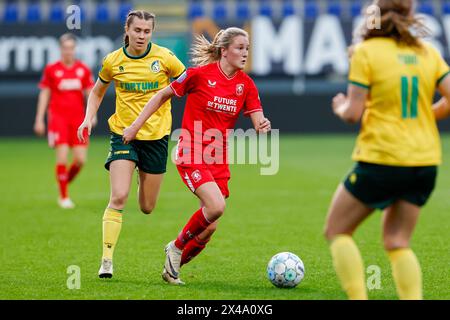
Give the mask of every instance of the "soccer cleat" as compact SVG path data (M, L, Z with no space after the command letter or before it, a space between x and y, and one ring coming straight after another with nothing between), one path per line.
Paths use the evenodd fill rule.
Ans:
M58 200L58 204L61 208L66 209L72 209L76 206L75 205L70 198L65 198L63 199L59 198Z
M169 284L180 285L184 285L185 283L179 278L174 278L169 274L165 268L164 268L162 273L162 277L164 281L168 282Z
M101 264L101 266L99 270L99 278L112 278L113 274L113 266L112 261L111 259L103 258Z
M181 261L182 251L175 246L174 241L168 243L165 248L166 258L163 272L162 276L164 280L170 283L177 284L181 284L177 282L183 282L179 278L179 274Z

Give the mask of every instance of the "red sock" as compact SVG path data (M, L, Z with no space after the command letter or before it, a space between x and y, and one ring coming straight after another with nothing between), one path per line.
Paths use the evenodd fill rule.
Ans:
M80 171L82 167L83 166L79 164L74 162L70 167L69 169L68 176L68 182L70 183L77 175Z
M186 264L189 262L201 252L205 247L208 242L209 242L210 238L208 238L204 240L199 239L198 236L197 236L192 239L188 241L183 250L182 255L181 261L181 265Z
M203 213L203 208L201 208L193 214L183 229L180 233L175 241L175 246L180 249L183 250L188 241L196 236L205 230L209 226L211 222L206 219Z
M68 192L67 188L68 180L68 176L66 166L63 164L57 164L56 167L56 175L58 183L60 196L63 199L68 197Z

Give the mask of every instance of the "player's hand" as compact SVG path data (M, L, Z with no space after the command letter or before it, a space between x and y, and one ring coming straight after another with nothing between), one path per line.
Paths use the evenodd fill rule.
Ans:
M339 93L333 98L332 103L332 108L335 115L340 115L339 110L343 104L345 104L347 98L343 93Z
M127 144L133 140L134 140L139 130L134 126L132 124L131 126L124 129L123 134L123 143L126 144Z
M78 138L80 142L86 142L84 136L84 131L87 130L89 137L91 134L92 125L91 121L84 120L80 126L79 127L77 133Z
M270 131L271 129L271 122L265 117L260 120L258 131L260 133L266 133Z
M44 121L40 120L42 121L36 121L33 128L36 135L39 136L44 136L45 134L45 125Z

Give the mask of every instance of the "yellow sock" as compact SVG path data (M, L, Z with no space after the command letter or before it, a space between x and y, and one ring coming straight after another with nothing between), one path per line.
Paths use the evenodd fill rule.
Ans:
M331 244L331 250L334 267L343 288L347 294L350 300L368 300L365 282L364 265L358 248L351 236L345 235L338 235L333 240Z
M398 295L401 300L422 300L422 277L420 265L413 251L409 248L403 248L392 250L387 252L391 263L393 277L396 285Z
M103 220L103 254L102 258L112 259L115 246L118 240L122 224L122 215L121 211L110 208L106 208L104 213Z

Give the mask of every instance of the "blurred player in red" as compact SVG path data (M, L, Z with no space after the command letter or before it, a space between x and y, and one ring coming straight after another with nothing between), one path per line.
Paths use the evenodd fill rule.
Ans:
M56 149L56 174L59 190L58 205L66 209L74 208L74 204L71 200L68 193L68 185L76 177L86 160L88 142L80 142L77 137L77 128L84 119L85 109L85 100L94 84L90 69L75 57L76 45L76 37L69 32L60 37L61 60L47 65L44 70L39 86L40 90L34 127L34 132L39 136L43 136L46 130L44 118L48 107L47 117L48 123L48 142L50 147ZM69 167L68 155L71 148L73 153L73 161Z
M125 143L132 141L139 129L152 114L168 99L175 95L179 97L187 95L186 104L182 124L182 132L177 148L177 168L185 184L200 200L201 208L193 214L176 239L170 242L166 247L166 259L162 276L164 280L172 284L183 284L179 277L179 272L181 265L188 262L202 250L216 229L217 221L222 215L225 209L225 200L229 195L228 184L230 173L227 158L227 129L233 129L241 111L246 115L250 116L255 129L263 133L270 131L270 121L264 117L257 89L252 79L242 71L248 58L249 41L247 32L238 28L229 28L219 32L211 43L203 37L198 37L193 48L193 63L196 67L190 68L168 87L164 88L151 98L139 116L132 125L124 130L123 138Z

